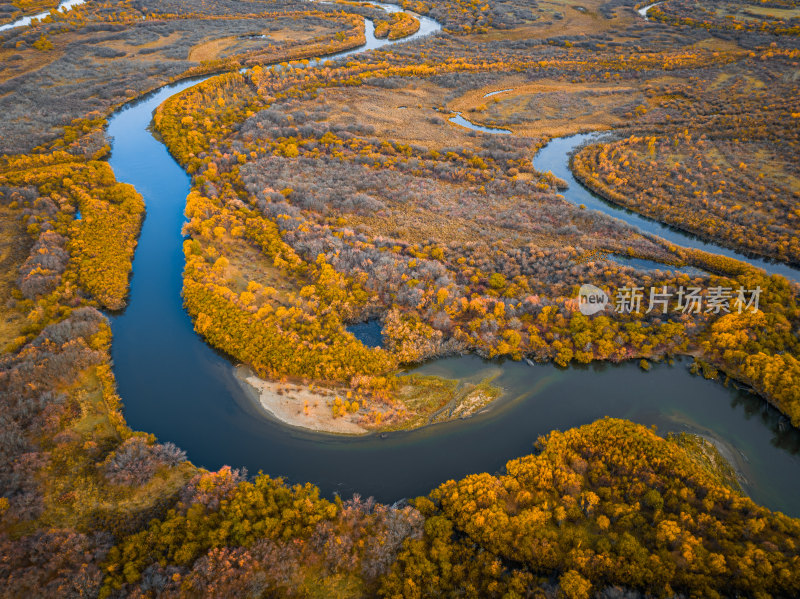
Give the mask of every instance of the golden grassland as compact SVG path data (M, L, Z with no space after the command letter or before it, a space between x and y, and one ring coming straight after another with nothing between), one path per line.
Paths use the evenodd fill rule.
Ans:
M638 22L639 17L631 9L617 8L613 19L607 19L600 13L599 9L603 2L598 0L583 0L576 2L569 0L544 0L536 3L535 11L536 19L527 24L509 29L500 30L494 29L484 33L469 35L468 40L479 43L500 40L546 39L557 36L583 36L590 32L595 33L609 32L618 40L626 39L619 32Z
M31 47L27 48L10 48L0 47L0 62L4 67L0 72L0 82L7 81L21 75L34 72L55 61L63 55L63 50L68 42L64 39L57 39L53 49L47 52L43 52L37 49ZM12 61L12 57L22 57Z
M519 76L510 75L489 86L470 91L452 101L446 102L448 90L426 80L416 80L392 89L369 86L323 88L316 98L299 103L298 108L308 111L324 108L327 112L325 122L334 125L366 125L373 128L375 138L394 140L402 144L412 144L440 151L455 148L479 149L479 140L470 130L450 122L451 111L462 111L469 120L513 129L518 136L531 136L530 160L549 135L569 134L589 129L607 128L623 119L603 112L629 98L630 88L620 84L601 86L546 80L532 84L521 83ZM418 205L393 203L389 198L381 198L391 210L376 213L349 213L341 216L350 228L372 235L391 235L412 243L422 243L434 238L445 244L482 240L488 243L501 239L510 244L533 244L542 247L570 244L553 230L546 232L511 231L485 220L479 228L475 226L476 215L458 209L463 203L461 197L471 186L434 180L429 184L441 188L444 200L435 211ZM609 95L599 97L606 104L587 117L578 116L561 120L549 120L541 113L532 114L523 102L534 94L553 94L553 105L563 101L562 94L587 92L600 93L607 90ZM486 195L480 208L480 214L488 215L511 210L520 202L519 198ZM506 118L484 119L485 112L476 112L474 107L489 103L493 106L499 98ZM487 93L508 88L513 90L488 98L482 98ZM520 180L535 179L531 173L521 172L515 176ZM523 119L519 125L507 125L509 119ZM591 121L595 117L606 122L602 126ZM409 122L421 123L409 128Z
M189 52L189 60L200 62L224 58L232 54L238 54L259 49L274 42L307 42L312 40L319 41L320 37L329 29L322 25L316 25L300 32L289 27L275 31L271 29L258 30L252 35L265 35L267 39L244 39L240 36L230 36L213 39L196 45Z
M747 4L741 7L730 9L732 8L727 6L719 8L714 12L724 18L730 15L737 19L748 20L763 20L764 18L786 20L800 18L800 8L784 8L754 5Z
M533 83L523 83L521 78L512 76L500 80L488 87L470 91L449 103L448 108L454 111L463 112L470 121L492 127L510 128L516 135L558 137L591 130L606 130L625 123L630 119L616 109L630 105L631 101L639 98L641 102L646 101L640 90L623 83L601 85L542 79ZM484 96L489 93L506 89L510 90L488 97Z
M334 87L321 90L318 98L307 103L309 110L322 103L330 110L327 118L330 123L343 125L361 123L374 126L375 136L381 139L392 139L407 144L416 144L435 149L457 146L476 147L476 140L466 129L451 126L447 121L450 113L438 109L444 106L448 90L427 80L410 82L395 89L388 89L366 85L355 87ZM408 127L413 122L421 126Z
M449 103L446 108L466 110L468 114L485 113L490 123L521 122L518 133L536 134L572 132L578 128L610 127L621 124L622 118L648 112L647 99L635 107L629 104L639 101L631 86L612 82L597 85L541 79L535 83L523 83L513 76L486 89L473 90ZM398 204L384 197L388 210L371 214L349 214L342 217L344 223L372 236L388 234L412 243L435 239L445 244L461 244L478 239L488 244L493 240L502 238L507 245L535 244L541 247L567 245L571 233L560 234L554 231L530 233L497 226L486 218L496 213L511 213L519 203L519 197L486 196L479 210L466 216L458 213L464 206L462 193L475 191L473 186L436 181L436 192L446 199L436 211L423 206ZM323 90L318 100L337 107L328 120L335 124L366 124L373 127L378 138L399 138L400 143L417 143L429 148L444 147L445 142L464 141L466 147L475 147L474 136L444 121L434 106L447 104L445 89L424 81L393 90L373 89L363 86L352 86ZM269 283L277 282L285 272L267 265L258 273L252 268L254 247L239 242L233 233L234 242L224 248L213 248L214 255L206 255L205 260L223 255L227 263L214 271L238 303L247 306L252 284L269 291L271 305L286 307L296 301L307 281L298 281L294 288L277 289ZM485 109L478 102L484 94L506 85L513 86L512 90L486 100L490 105ZM408 135L408 118L426 119L433 126L415 128L413 135ZM199 330L208 331L210 315L198 311ZM318 40L311 38L310 44L300 47L300 55L317 51ZM539 102L535 124L526 120L532 101ZM477 284L491 274L478 271L470 279ZM472 157L470 166L486 170L480 159ZM95 290L89 285L89 290L107 305L113 305ZM518 343L516 334L507 329L503 336ZM477 235L473 224L477 218L483 223ZM528 180L532 173L518 173L520 180ZM226 106L225 97L218 96L219 106ZM292 143L282 150L289 157ZM414 277L408 277L409 287L416 283ZM228 235L224 226L221 232L217 237ZM480 318L469 324L478 328ZM253 92L247 88L243 97ZM574 114L570 120L563 113ZM342 334L340 322L337 335Z

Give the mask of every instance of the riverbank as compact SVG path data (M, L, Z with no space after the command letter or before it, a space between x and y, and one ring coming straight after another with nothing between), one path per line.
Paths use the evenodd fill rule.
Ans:
M74 7L84 3L87 0L63 0L55 6L45 11L30 15L23 15L8 22L0 25L0 31L2 31L30 25L35 20L42 20L48 17L53 10L62 12L66 12L70 10Z
M748 254L701 239L681 229L641 214L607 199L588 188L580 179L580 173L573 172L571 156L587 144L597 143L599 133L590 133L552 139L538 151L533 160L533 167L540 172L549 172L568 183L568 191L563 194L564 199L576 205L582 205L591 210L597 210L633 226L642 234L650 234L683 248L699 250L737 260L766 271L769 275L778 274L793 282L800 280L800 270L787 264Z
M749 481L745 473L741 455L730 445L723 440L711 434L707 431L683 433L675 435L668 435L668 437L689 452L701 465L715 476L720 483L742 492L748 487Z
M335 417L331 406L337 396L336 390L326 389L315 390L308 386L264 380L255 375L247 366L239 365L234 368L234 376L251 399L273 418L285 425L306 429L316 432L350 435L361 435L370 432L358 423L359 415L349 413ZM337 394L342 398L347 394L344 389Z
M723 255L749 263L753 266L772 272L768 266L777 266L783 269L775 271L795 283L800 279L799 262L790 255L780 256L776 249L778 242L787 243L787 239L781 239L769 241L757 236L759 243L735 242L730 236L726 238L715 229L709 229L707 225L686 223L680 213L653 200L644 201L640 190L609 186L596 172L598 156L604 146L601 144L592 143L576 148L569 161L571 171L575 179L590 192L609 204L638 215L643 218L659 223L673 230L713 246L712 253L720 253L719 248L726 248L729 253ZM699 204L694 207L699 210L703 207Z

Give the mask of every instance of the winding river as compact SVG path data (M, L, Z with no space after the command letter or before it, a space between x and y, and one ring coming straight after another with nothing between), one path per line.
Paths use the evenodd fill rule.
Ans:
M564 198L577 205L583 204L589 209L598 210L623 221L645 233L655 235L680 246L699 249L737 259L763 269L772 274L779 274L793 281L800 281L800 269L787 264L739 252L701 239L691 234L649 218L605 200L594 194L576 180L569 167L569 157L577 148L598 138L603 134L594 133L575 135L553 139L536 155L533 162L534 168L543 172L549 171L568 183L569 187Z
M20 18L15 21L0 26L0 31L26 26L30 25L34 20L41 20L50 15L50 11L46 11L34 15L26 16ZM64 0L54 9L62 12L66 12L70 10L74 7L85 3L86 0Z
M318 434L287 427L270 419L235 379L231 361L205 344L195 333L180 298L183 263L181 227L190 178L148 131L153 110L168 97L196 84L197 80L173 84L119 110L108 122L113 145L110 161L118 180L133 184L146 200L147 212L135 257L129 305L123 313L112 316L114 369L128 425L179 445L196 464L213 470L227 464L319 486L326 495L360 493L386 502L425 493L443 481L476 472L497 472L509 459L530 453L536 438L551 431L586 424L606 415L658 426L659 431L693 431L713 439L742 474L746 491L759 503L800 516L800 435L774 410L749 393L689 375L686 362L656 365L646 374L633 364L577 366L564 370L551 365L530 366L517 362L489 362L473 356L440 359L416 368L417 372L471 380L499 372L496 381L506 392L491 409L468 420L442 424L413 431L353 438ZM566 165L569 144L552 143L542 152L548 163ZM367 44L340 57L393 43L374 39L372 23L367 21ZM438 30L437 23L422 17L420 32L399 42L407 42ZM567 193L568 200L580 187L574 183Z

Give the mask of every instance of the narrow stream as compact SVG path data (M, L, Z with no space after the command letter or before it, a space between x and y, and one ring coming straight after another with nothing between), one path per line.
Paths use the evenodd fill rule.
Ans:
M637 13L646 20L650 20L647 14L650 9L663 3L664 2L660 1L655 3L650 4L637 9Z
M20 18L15 21L0 26L0 31L31 25L33 20L41 20L50 15L50 11L46 11L34 15L26 16ZM74 7L85 3L87 0L63 0L55 9L62 12L66 12Z
M576 205L584 204L588 209L597 210L621 220L643 232L652 234L683 247L694 248L740 260L767 271L771 274L779 274L793 281L800 281L800 269L787 264L739 252L701 239L691 234L649 218L605 200L594 194L575 179L569 166L569 157L578 147L596 140L601 134L580 134L554 139L538 152L533 161L534 168L542 172L548 171L567 182L570 188L564 193L564 198Z
M146 200L147 212L135 257L128 309L112 318L114 368L127 422L134 429L153 433L163 442L172 441L185 450L195 464L214 470L226 464L285 478L291 483L310 482L319 486L325 495L359 493L386 502L423 494L444 481L476 472L496 472L510 459L530 453L536 438L551 431L585 424L607 415L659 427L660 432L691 430L714 439L745 477L745 489L757 502L800 516L800 435L779 414L754 395L689 375L686 363L658 364L647 374L631 363L619 365L600 364L563 370L551 365L530 366L516 362L491 362L472 356L441 359L415 369L419 372L457 378L479 379L500 372L496 382L506 393L490 410L470 419L406 432L352 438L319 434L288 427L272 420L234 378L231 360L207 345L194 331L181 299L183 261L181 229L190 178L148 131L153 110L167 98L198 82L186 81L162 89L119 110L109 121L108 133L113 137L110 162L118 180L133 184ZM367 22L368 44L343 56L394 42L373 39L371 23ZM423 17L420 32L400 43L437 30L438 24ZM559 159L566 165L566 152Z
M475 131L492 134L512 134L512 130L498 128L488 127L473 123L464 118L461 112L456 112L449 120L450 122Z
M566 200L576 205L584 205L586 208L599 211L623 221L645 233L655 235L680 246L698 249L743 261L762 269L771 274L779 274L792 281L800 281L800 269L790 265L730 249L711 242L707 242L694 235L639 214L626 208L607 201L592 192L575 179L569 166L571 154L580 147L598 140L604 133L593 133L577 134L553 139L536 154L533 161L534 168L541 172L551 172L566 182L569 187L564 196ZM453 123L478 132L493 134L511 134L510 130L485 126L473 123L464 118L459 112L449 119Z

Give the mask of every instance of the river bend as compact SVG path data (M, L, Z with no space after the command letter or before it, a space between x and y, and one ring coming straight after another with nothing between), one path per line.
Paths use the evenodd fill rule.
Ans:
M800 437L773 408L747 392L689 375L686 363L657 364L646 374L633 364L576 366L563 370L551 365L530 366L517 362L487 362L473 356L440 359L417 368L419 372L459 378L481 377L500 368L498 383L506 392L491 410L465 421L446 423L414 431L352 438L318 434L290 428L268 418L234 378L231 360L208 346L195 332L181 302L183 259L181 230L190 178L148 130L154 109L167 98L197 83L196 79L167 86L118 110L109 121L108 134L113 138L110 162L118 180L133 184L145 199L147 212L135 256L128 308L112 318L114 368L127 422L133 429L147 431L184 449L195 464L214 470L225 464L318 485L325 495L359 493L386 502L426 493L443 481L481 471L496 472L510 459L530 453L537 437L550 431L585 424L607 415L658 426L660 431L692 431L714 439L745 477L745 489L757 502L800 516ZM367 42L363 47L337 55L343 57L391 43L408 42L439 30L438 24L423 16L419 33L395 42L374 39L372 22L366 22ZM569 141L560 147L556 140L549 145L548 169L567 165ZM580 188L576 183L567 192L567 197Z

